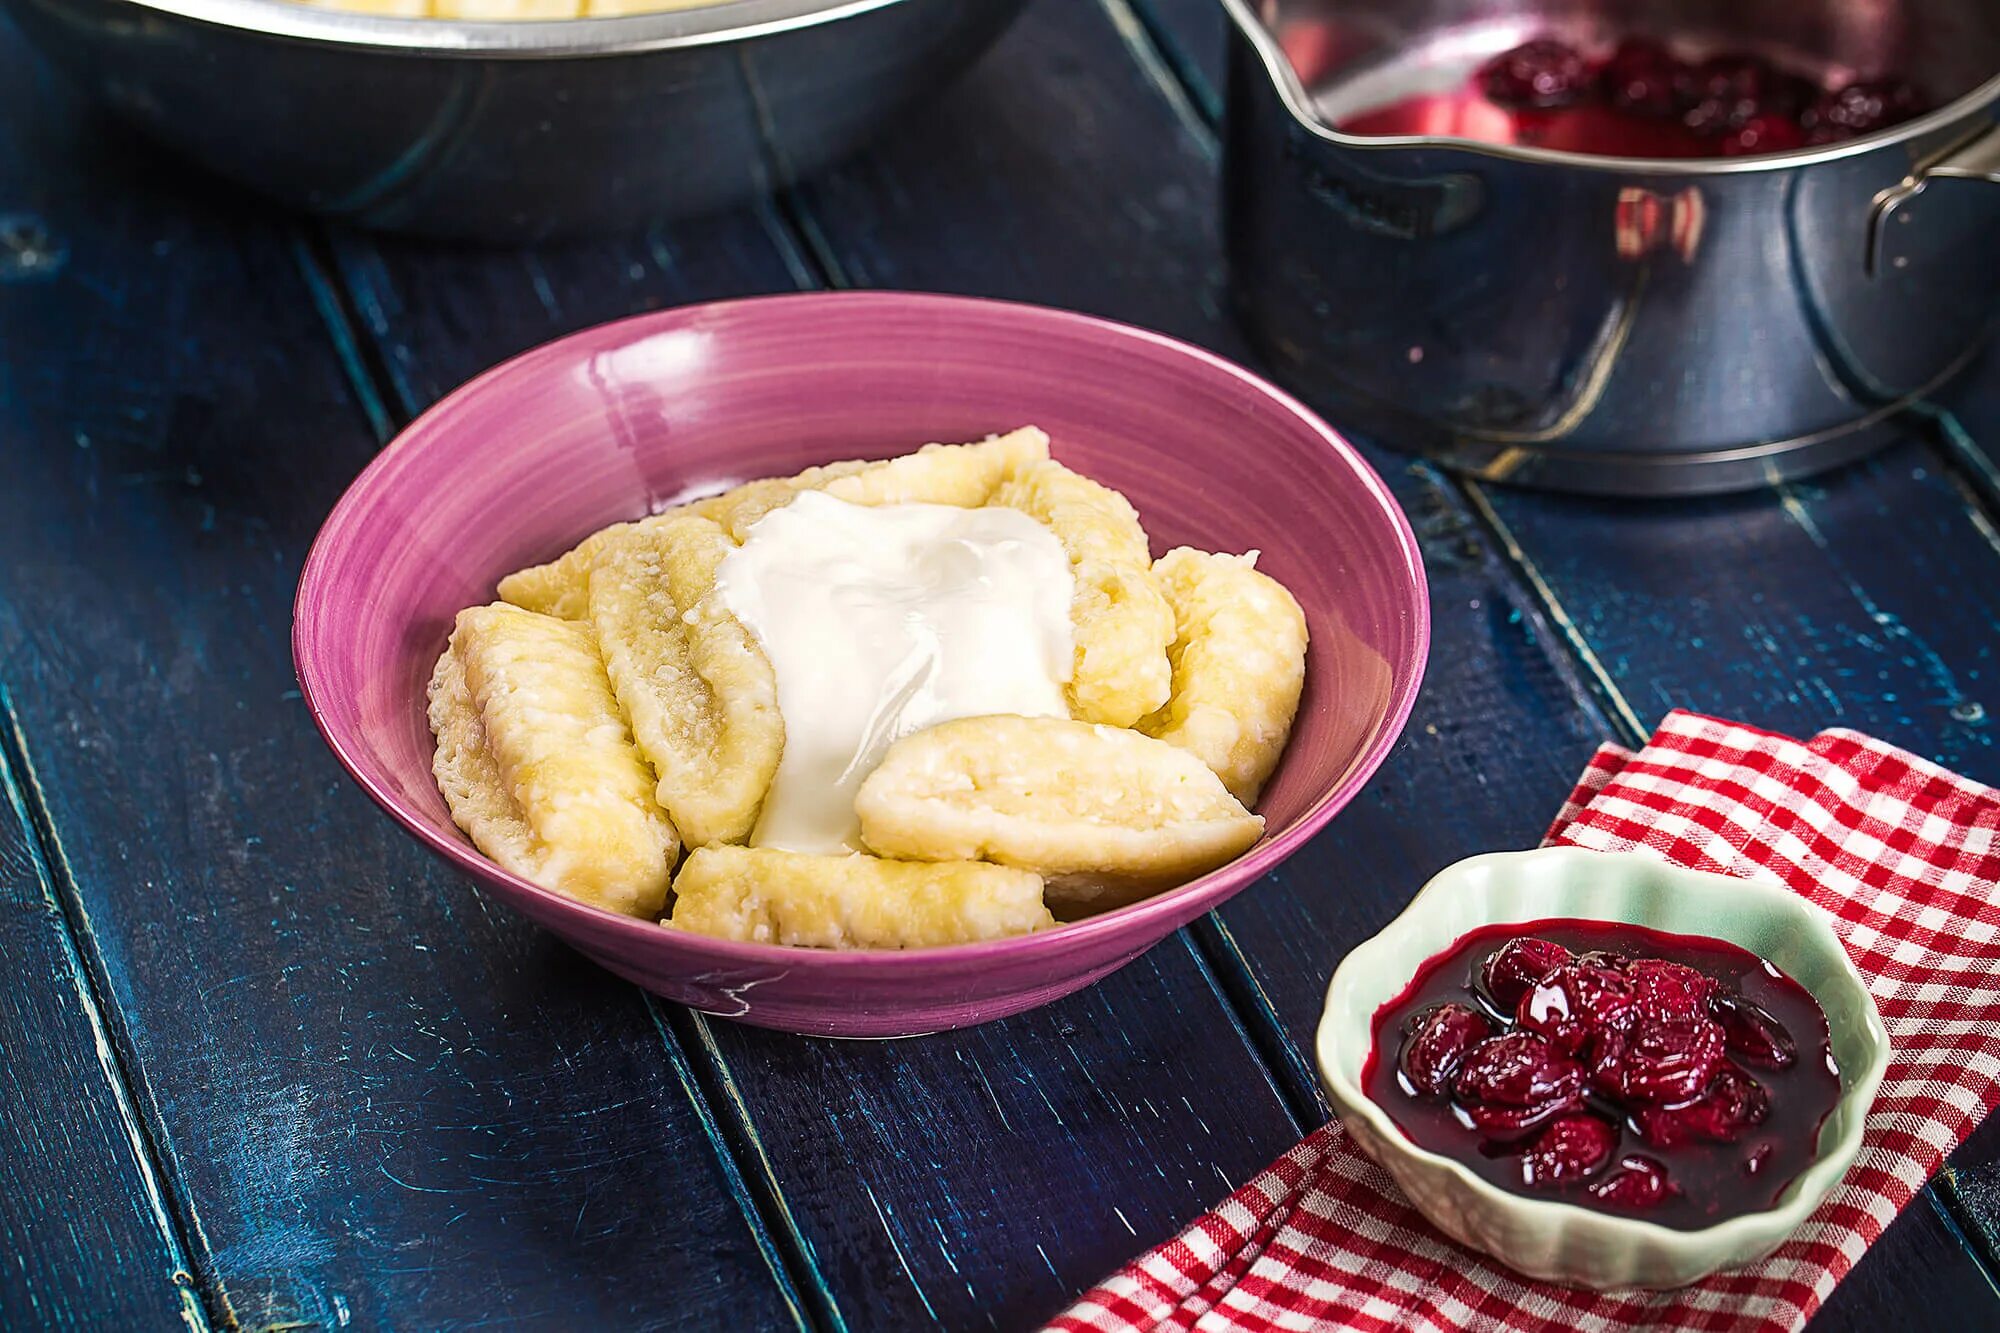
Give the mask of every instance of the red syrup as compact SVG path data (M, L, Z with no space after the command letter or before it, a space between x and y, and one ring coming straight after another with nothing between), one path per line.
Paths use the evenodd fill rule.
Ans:
M1717 147L1676 121L1642 116L1613 107L1591 104L1551 110L1510 110L1495 105L1472 87L1451 93L1416 97L1349 117L1337 127L1345 133L1363 136L1451 136L1493 144L1526 146L1597 155L1654 158L1700 158L1718 155Z
M1841 1095L1824 1014L1809 993L1771 964L1728 942L1604 922L1555 920L1481 928L1424 964L1404 992L1378 1010L1362 1088L1418 1146L1456 1159L1500 1188L1690 1230L1768 1208L1814 1159L1821 1126Z
M1364 136L1455 136L1493 144L1529 146L1585 154L1659 159L1704 158L1766 154L1846 140L1911 119L1931 108L1909 82L1893 78L1859 80L1833 88L1755 55L1731 53L1695 61L1679 58L1666 43L1631 37L1597 59L1555 39L1542 38L1494 56L1457 91L1417 96L1348 116L1336 126L1344 132Z

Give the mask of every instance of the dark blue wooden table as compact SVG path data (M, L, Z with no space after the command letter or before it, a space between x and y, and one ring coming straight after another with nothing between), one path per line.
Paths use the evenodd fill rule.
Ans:
M1988 781L1999 780L2000 359L1909 423L1905 439L1862 466L1765 494L1662 506L1492 491L1370 447L1423 537L1437 634L1427 687L1402 745L1359 802L1281 873L1081 996L973 1031L893 1044L815 1042L710 1021L640 995L469 891L390 827L338 772L303 712L288 660L289 600L307 542L346 482L405 420L483 366L558 333L646 308L796 287L897 286L1040 300L1144 323L1249 360L1222 307L1213 215L1218 18L1208 0L1041 0L968 80L860 159L745 211L605 243L502 253L367 237L284 215L187 171L89 112L0 24L0 1238L0 1325L8 1329L1023 1329L1221 1196L1327 1116L1305 1053L1325 977L1441 864L1473 852L1532 844L1591 749L1683 704L1801 733L1836 724L1866 729ZM1987 1125L1842 1284L1815 1329L1999 1327L2000 1124Z

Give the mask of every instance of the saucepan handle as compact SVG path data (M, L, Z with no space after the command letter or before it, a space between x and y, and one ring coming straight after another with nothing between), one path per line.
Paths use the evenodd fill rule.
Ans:
M1867 274L1872 278L1894 271L1908 260L1888 254L1892 223L1908 220L1907 206L1937 180L1979 181L2000 184L2000 125L1989 127L1913 171L1902 182L1878 195L1871 210L1866 255Z

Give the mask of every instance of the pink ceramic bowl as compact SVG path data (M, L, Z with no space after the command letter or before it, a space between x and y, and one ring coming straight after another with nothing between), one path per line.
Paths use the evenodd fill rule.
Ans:
M1099 979L1275 868L1349 802L1390 750L1417 693L1429 636L1426 588L1412 531L1381 482L1350 447L1300 405L1232 364L1153 333L1049 309L959 298L891 293L839 293L745 300L659 312L584 331L522 355L465 385L419 419L361 474L328 518L306 562L295 607L294 656L307 705L341 763L395 820L477 883L633 983L709 1013L798 1032L850 1036L906 1035L982 1022L1052 1000ZM1178 544L1264 554L1260 566L1294 590L1312 633L1305 699L1286 757L1260 803L1268 837L1231 865L1136 905L1025 938L917 951L837 953L713 940L606 913L516 878L483 858L457 830L432 782L424 687L458 609L491 600L501 574L554 556L594 529L748 478L788 473L841 457L898 455L931 440L963 441L1031 422L1048 431L1060 460L1128 495L1161 551Z

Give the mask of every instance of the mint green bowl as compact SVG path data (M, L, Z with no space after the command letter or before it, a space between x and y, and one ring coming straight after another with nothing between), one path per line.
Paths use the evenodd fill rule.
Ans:
M1418 1210L1445 1234L1532 1278L1594 1288L1683 1286L1718 1270L1761 1260L1786 1239L1836 1186L1859 1152L1865 1120L1889 1062L1889 1040L1873 1001L1822 910L1783 887L1677 868L1642 854L1549 848L1472 857L1441 870L1386 929L1348 954L1333 976L1316 1042L1320 1075L1345 1130L1392 1176ZM1816 1158L1769 1209L1732 1218L1701 1230L1685 1230L1502 1191L1453 1160L1415 1146L1360 1087L1376 1012L1403 991L1419 966L1481 926L1554 918L1602 920L1728 940L1773 962L1810 992L1826 1013L1834 1056L1842 1072L1842 1096L1822 1127Z

